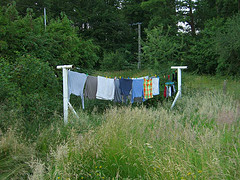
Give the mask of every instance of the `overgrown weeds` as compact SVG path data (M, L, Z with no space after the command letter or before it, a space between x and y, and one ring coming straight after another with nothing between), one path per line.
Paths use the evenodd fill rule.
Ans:
M49 170L47 174L48 178L52 179L60 177L62 179L95 179L112 178L121 179L125 178L134 179L182 179L190 179L194 178L201 179L213 178L226 179L236 179L240 177L239 170L239 162L240 158L238 156L240 144L239 137L239 116L237 104L228 96L217 93L205 93L204 97L200 93L196 93L195 97L183 97L178 105L178 109L171 111L159 106L156 110L143 107L139 108L124 107L120 108L111 108L103 115L104 123L97 128L91 130L86 133L80 134L72 130L68 140L59 145L56 150L51 152ZM226 117L232 120L220 121L219 119L223 110L227 110Z

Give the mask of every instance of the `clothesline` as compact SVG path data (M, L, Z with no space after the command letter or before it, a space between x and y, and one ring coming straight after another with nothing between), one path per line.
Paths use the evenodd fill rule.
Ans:
M148 99L153 98L153 96L159 95L160 91L160 78L155 76L151 77L146 76L138 78L114 78L99 76L90 76L84 73L80 73L68 70L68 98L70 101L70 95L73 94L81 97L82 101L82 106L84 110L84 98L93 99L111 100L112 101L121 103L123 102L127 103L127 100L130 99L131 104L137 100L143 102ZM164 97L169 97L176 93L174 86L173 82L165 85ZM169 81L171 76L168 76Z
M68 69L72 69L73 67L73 65L60 65L55 68L60 69L62 69L63 79L63 105L64 123L66 124L68 121L68 107L73 111L77 118L78 116L77 114L71 105L69 101L69 92L68 73ZM183 69L187 69L187 66L171 66L171 69L177 69L177 76L175 73L175 77L172 73L172 78L173 80L177 80L178 87L177 89L177 93L171 106L171 110L173 108L178 98L181 97L182 92L181 91L181 84L182 86L181 79L181 70ZM171 86L171 84L166 84L165 82L164 87L172 87ZM77 92L80 93L81 97L83 97L83 91L82 92L78 92L79 90L79 88ZM170 75L168 75L168 82L170 82ZM160 78L158 78L159 80L158 87L161 83ZM84 88L84 85L82 85L80 89L85 89ZM118 79L119 83L123 79ZM115 83L118 81L114 80L114 84ZM121 88L120 90L120 94L122 93ZM85 79L86 74L83 75L85 75L84 77ZM87 76L88 78L86 79L91 79ZM165 78L167 76L164 76L164 80ZM87 94L85 91L85 95ZM169 91L170 88L168 88ZM120 87L120 85L118 86ZM148 92L147 90L146 92ZM150 83L151 85L151 82ZM159 87L158 88L159 90ZM171 89L172 91L172 88ZM83 101L83 98L82 99Z

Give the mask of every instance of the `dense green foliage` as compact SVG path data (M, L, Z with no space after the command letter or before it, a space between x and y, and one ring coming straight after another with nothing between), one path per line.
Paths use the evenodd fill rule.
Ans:
M185 0L178 1L172 0L126 0L122 1L116 0L78 1L74 0L66 2L62 0L58 1L51 0L35 2L28 0L21 1L3 0L1 3L1 12L0 17L1 29L0 50L2 55L8 60L16 59L19 54L31 54L38 58L48 61L50 66L54 66L64 63L72 63L85 69L92 68L117 69L134 68L137 64L137 27L134 23L141 22L141 26L142 42L147 41L146 46L141 47L150 67L156 65L156 58L162 68L167 66L160 60L169 55L168 51L156 54L146 53L146 49L150 49L159 46L159 49L166 49L166 44L164 45L163 40L171 48L175 49L171 61L181 64L187 64L190 71L214 74L218 73L236 75L240 73L233 68L239 60L239 55L235 52L239 47L237 42L233 45L230 37L222 38L226 35L231 36L229 32L234 31L237 36L239 24L237 22L240 5L238 0L197 0L199 1ZM149 44L149 37L155 27L162 27L160 34L163 39L157 38L156 44ZM47 27L45 32L43 24L43 9L45 6L47 10ZM178 22L183 22L186 26L178 25ZM116 61L114 57L119 55L120 59ZM230 43L223 42L226 38ZM236 29L230 29L226 27L231 27ZM222 51L226 46L226 50Z
M163 27L156 27L151 30L146 30L147 38L143 46L143 54L144 62L145 66L149 66L157 72L158 72L159 69L170 69L170 66L173 65L181 64L181 50L183 47L182 37L174 38L169 35L170 31L170 27L169 27L167 32L166 33L163 31Z
M86 40L78 35L77 28L72 27L72 22L63 14L55 20L53 19L50 21L46 30L44 29L42 16L35 18L32 9L28 9L27 15L23 17L19 16L14 4L8 7L1 8L0 15L0 27L1 31L0 50L1 55L0 58L1 73L0 81L1 87L0 100L2 108L6 110L6 114L11 113L12 109L16 109L19 118L23 116L29 123L29 127L31 123L45 122L48 124L49 119L55 112L59 112L62 108L61 93L62 86L61 81L61 71L56 71L56 66L62 64L72 64L84 69L90 69L94 67L99 58L97 54L100 47L94 44L92 40ZM9 127L9 124L15 123L8 119L1 119L0 124L1 128L5 129Z
M217 50L218 56L219 54L217 71L221 74L227 73L228 74L233 75L238 74L239 76L240 62L240 41L238 37L239 37L240 33L240 14L238 14L226 22L222 31L218 31L216 38Z

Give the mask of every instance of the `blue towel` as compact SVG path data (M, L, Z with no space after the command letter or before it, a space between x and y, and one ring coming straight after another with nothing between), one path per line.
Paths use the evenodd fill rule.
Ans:
M75 72L71 71L68 71L68 96L69 94L68 98L70 99L70 95L73 94L77 96L81 96L82 102L82 107L84 110L84 102L83 91L85 83L87 78L86 74L82 73Z
M144 79L133 79L132 86L132 92L131 103L135 102L134 101L135 96L136 97L140 97L144 98L144 92L143 87Z

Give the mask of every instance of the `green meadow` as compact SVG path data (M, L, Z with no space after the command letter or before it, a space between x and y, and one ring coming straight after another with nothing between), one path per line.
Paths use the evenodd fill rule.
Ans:
M58 113L53 117L49 126L38 125L40 130L34 133L34 125L27 131L21 131L21 127L25 125L23 120L19 119L16 124L3 133L0 140L0 179L60 179L64 180L71 179L240 179L240 130L239 126L240 116L239 96L240 88L239 80L232 78L191 75L183 72L183 93L173 110L169 110L173 99L156 98L154 104L122 105L106 102L99 103L95 102L94 107L91 111L81 110L80 106L74 105L80 118L78 119L70 112L69 124L64 125L62 117ZM122 72L96 72L109 77L125 75L126 76L139 76L146 75L148 71L137 72L120 71ZM227 80L226 92L222 92L224 80ZM98 106L104 106L104 110L98 111ZM13 112L9 118L14 118L17 112Z

